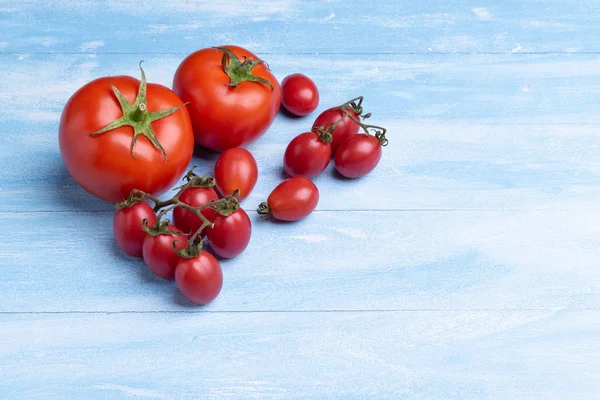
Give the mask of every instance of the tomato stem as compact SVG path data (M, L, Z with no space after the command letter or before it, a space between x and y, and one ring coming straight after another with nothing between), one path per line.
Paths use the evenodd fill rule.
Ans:
M316 127L318 131L315 133L324 132L322 133L328 132L333 139L333 132L339 123L341 123L344 119L347 116L351 117L347 110L350 109L357 115L364 120L372 116L371 112L363 115L363 110L362 105L364 98L363 96L359 96L346 102L338 107L341 110L343 114L338 120L331 124L327 127L320 126ZM361 122L357 122L355 118L350 119L355 122L360 126L362 126ZM325 141L326 141L323 137L319 136Z
M140 61L141 78L137 96L133 104L129 103L124 96L115 86L111 85L114 94L117 99L122 110L123 115L103 128L88 135L91 137L95 137L120 127L127 126L132 127L134 131L130 146L130 156L135 159L134 151L134 147L139 136L145 136L152 144L156 149L160 151L167 162L169 161L167 154L161 144L158 140L151 124L153 122L166 117L174 113L187 104L187 102L177 107L150 112L147 112L147 85L145 73L141 65L143 61Z
M259 204L257 211L258 214L263 215L267 215L271 213L271 209L269 207L267 202L263 202Z
M360 126L364 130L365 134L369 135L373 134L378 140L383 147L387 146L389 143L388 139L384 136L387 131L386 128L380 126L372 125L365 124L355 118L351 115L346 110L342 109L342 112L350 119ZM368 131L372 129L372 132Z
M331 143L333 138L333 132L334 126L331 126L326 129L321 128L323 127L318 127L316 132L315 133L323 142L327 143Z
M144 103L140 103L137 108L132 111L131 115L131 119L136 122L140 122L144 119L147 109L146 104Z
M218 200L212 200L205 205L197 207L193 207L179 200L180 197L185 190L192 187L213 187L215 183L214 178L210 176L199 176L194 171L196 167L194 165L186 174L183 179L187 182L176 188L177 192L171 199L165 200L161 200L154 196L137 189L131 190L129 198L117 204L115 208L120 209L129 207L136 203L146 200L151 200L154 204L154 211L158 212L156 224L151 228L147 226L148 221L142 222L142 229L149 234L155 236L159 234L168 234L183 235L187 233L176 232L169 229L169 220L164 218L167 213L179 207L189 211L193 213L201 219L202 223L201 227L191 236L187 249L177 249L175 242L174 248L180 256L190 258L196 256L200 253L202 246L201 241L195 242L201 237L201 233L208 227L215 225L201 213L208 208L219 214L227 216L236 211L239 207L239 190L234 191L233 194Z
M265 62L263 60L244 57L244 61L242 62L237 55L236 55L229 49L222 47L213 47L223 53L221 63L224 71L230 79L230 82L225 86L235 87L239 84L246 81L263 83L269 86L272 92L274 89L273 84L268 80L252 74L252 70L258 65ZM226 62L229 58L229 63Z

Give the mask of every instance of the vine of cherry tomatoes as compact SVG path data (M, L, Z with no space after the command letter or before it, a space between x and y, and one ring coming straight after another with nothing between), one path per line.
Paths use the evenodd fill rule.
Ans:
M237 257L249 247L252 234L252 221L239 202L249 196L258 181L259 167L251 152L242 147L260 138L269 128L281 106L294 116L305 117L318 108L320 97L316 84L307 76L299 73L290 74L279 84L266 63L247 50L238 46L224 46L198 50L185 58L175 72L172 90L161 85L148 82L140 63L141 80L126 76L97 79L85 85L70 98L64 108L59 127L60 154L73 178L85 191L117 205L113 220L113 232L117 245L129 256L142 258L150 271L162 279L173 280L182 294L193 303L208 304L218 296L223 286L223 275L219 260ZM363 123L372 114L363 112L363 97L357 97L339 106L328 108L318 115L310 128L294 137L287 146L283 156L283 170L290 176L273 188L267 199L256 209L259 215L285 221L297 221L311 215L319 201L319 190L312 180L325 171L332 160L338 173L349 178L360 178L370 173L381 160L383 146L387 145L385 128ZM188 170L172 198L163 201L157 197L173 186L191 160L194 143L221 153L210 175L197 175L194 167ZM172 222L166 217L171 212Z

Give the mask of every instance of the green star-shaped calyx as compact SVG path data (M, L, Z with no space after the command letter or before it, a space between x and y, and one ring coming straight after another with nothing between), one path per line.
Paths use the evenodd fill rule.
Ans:
M147 111L147 95L146 91L147 85L145 74L140 61L141 80L137 96L133 104L129 103L120 91L115 86L111 84L112 89L122 109L123 116L114 121L105 127L97 131L90 134L91 137L101 135L111 130L124 126L130 126L134 129L134 133L130 147L130 155L134 158L133 150L137 140L140 135L145 136L163 155L166 161L169 161L165 150L157 139L151 124L155 121L171 115L188 103L173 108L150 112Z

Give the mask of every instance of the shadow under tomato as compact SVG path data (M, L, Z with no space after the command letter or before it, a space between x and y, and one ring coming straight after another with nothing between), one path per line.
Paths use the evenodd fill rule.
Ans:
M214 162L218 158L221 153L196 144L194 148L194 150L193 154L194 158L199 159L205 161L209 161Z
M56 183L54 188L50 189L51 195L55 201L64 205L70 210L82 212L99 212L114 211L114 205L111 203L93 196L78 185L71 177L68 171L60 159L57 167L58 173L56 177Z
M187 299L177 288L175 285L173 295L173 302L177 305L192 310L196 310L201 311L206 308L207 305L202 305L196 304Z
M298 116L290 112L282 106L280 107L279 114L287 118L295 120L299 120L306 117L304 116Z
M285 180L286 180L292 177L291 175L287 173L283 167L281 167L280 172L280 179Z
M294 224L299 222L301 221L285 221L279 220L274 217L271 215L267 215L267 216L256 213L256 215L254 218L253 224L255 223L260 224L264 224L285 225L289 225Z
M167 285L172 284L172 281L166 280L159 277L152 273L148 267L145 264L142 258L133 257L126 254L121 250L115 240L113 239L111 243L111 250L115 258L119 261L121 265L126 265L132 268L137 268L139 273L139 277L143 284L152 284Z
M349 178L343 175L335 168L333 168L331 172L331 176L335 179L341 181L346 181L350 182L352 181L356 181L361 178Z

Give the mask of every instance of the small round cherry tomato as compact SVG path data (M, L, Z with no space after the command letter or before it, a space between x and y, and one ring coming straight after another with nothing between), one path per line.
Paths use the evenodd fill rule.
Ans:
M252 191L257 181L258 175L258 167L255 159L249 151L243 148L233 148L225 151L219 156L215 164L214 171L214 175L217 189L222 196L228 196L238 189L241 191L237 197L240 201L246 198Z
M184 203L192 207L200 207L205 205L212 201L218 200L217 194L213 188L205 187L189 187L181 194L179 200ZM173 210L173 223L184 232L190 235L195 234L197 230L201 227L203 223L201 219L194 213L181 207L178 207ZM209 207L201 211L202 215L210 221L212 221L216 215ZM206 234L206 230L204 230L201 235L202 237Z
M161 278L169 280L174 279L175 269L182 257L176 252L173 246L173 242L179 251L187 247L188 241L187 237L182 235L168 234L161 234L154 236L148 234L144 240L143 247L143 258L148 268L156 275ZM177 232L183 232L175 226L170 225L168 228L172 231Z
M203 249L198 256L191 258L182 258L178 264L175 271L175 278L176 284L181 293L189 300L194 303L202 305L208 304L218 296L222 288L223 280L222 270L218 261L213 255Z
M286 149L284 156L284 170L291 176L301 176L309 178L315 177L325 170L331 158L331 145L320 137L317 133L311 132L305 132L295 137L289 144Z
M156 215L153 209L148 203L143 202L139 202L129 207L120 209L115 212L113 219L113 232L117 243L123 252L132 257L142 257L143 253L142 251L144 239L148 235L142 228L142 223L144 219L148 219L148 227L152 227L156 222Z
M338 172L344 176L350 178L358 178L364 176L370 172L376 167L380 160L382 155L382 146L379 139L372 135L358 134L348 139L340 145L335 155L334 160L335 166Z
M225 258L232 258L243 252L248 246L251 236L251 221L247 214L242 208L239 208L228 216L217 214L213 221L214 225L212 228L207 228L207 237L211 247L218 256Z
M319 192L317 187L310 179L303 177L292 177L280 183L271 193L268 198L266 203L262 203L257 211L261 214L271 214L275 219L286 221L297 221L307 216L316 208L319 198Z
M316 84L308 77L300 73L294 73L284 78L281 84L282 92L282 104L287 111L297 116L304 116L309 114L315 110L319 103L319 93Z
M319 128L326 129L331 125L337 123L332 133L332 142L331 140L332 155L334 155L338 148L341 142L345 141L350 136L358 134L360 126L344 114L340 106L324 110L316 119L311 130L316 133ZM349 107L345 110L354 118L360 122L360 116Z

